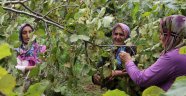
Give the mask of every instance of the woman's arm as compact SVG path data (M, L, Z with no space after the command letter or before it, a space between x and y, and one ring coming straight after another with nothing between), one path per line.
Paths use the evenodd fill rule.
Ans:
M175 63L171 58L171 56L165 55L161 56L157 61L148 68L144 70L140 71L136 65L135 65L133 61L129 59L131 57L127 57L128 55L126 52L124 55L123 61L125 61L126 62L125 67L127 71L127 72L133 81L139 85L143 87L147 87L152 85L156 85L161 83L168 79L171 75L172 74L173 74L175 67ZM121 57L122 59L122 56Z

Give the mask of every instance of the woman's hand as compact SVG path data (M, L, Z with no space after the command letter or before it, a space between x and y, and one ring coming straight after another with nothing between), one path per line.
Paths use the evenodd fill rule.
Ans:
M130 61L132 60L132 58L129 53L127 53L123 51L122 50L119 54L120 57L122 62L126 64Z
M125 69L123 70L112 70L111 77L110 75L109 80L111 80L115 77L119 76L123 76L127 74L126 70Z
M27 65L26 70L30 70L36 67L36 65L34 66L28 66Z

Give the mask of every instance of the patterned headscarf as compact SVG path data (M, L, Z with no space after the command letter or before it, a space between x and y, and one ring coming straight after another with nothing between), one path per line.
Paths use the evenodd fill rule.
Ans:
M163 37L165 41L164 40L165 45L164 52L165 54L166 52L171 50L172 49L179 48L185 45L186 44L184 40L184 39L186 36L186 17L181 15L173 15L166 17L160 20L160 24L161 34L162 34L165 36Z
M127 34L126 39L130 37L130 28L125 24L121 23L117 23L113 28L112 31L112 35L114 33L116 28L119 26L122 28L123 32L127 32Z

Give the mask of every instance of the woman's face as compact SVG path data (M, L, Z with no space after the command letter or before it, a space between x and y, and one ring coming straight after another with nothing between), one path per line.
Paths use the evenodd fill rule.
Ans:
M116 28L114 32L113 31L112 37L114 45L123 45L124 44L124 40L125 40L127 34L126 33L128 32L123 32L122 28L119 26L117 27Z
M23 28L22 33L22 38L24 43L27 44L28 44L28 43L30 39L30 33L33 31L31 27L29 26L27 26Z

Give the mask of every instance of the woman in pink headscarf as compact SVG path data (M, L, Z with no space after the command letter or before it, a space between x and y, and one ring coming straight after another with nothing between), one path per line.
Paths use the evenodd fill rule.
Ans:
M17 61L17 66L14 66L18 69L24 72L27 70L29 70L36 67L36 64L41 63L41 61L38 57L39 53L44 53L46 50L46 46L40 45L39 45L34 38L33 42L31 39L33 39L32 36L32 32L34 31L33 27L29 24L25 23L27 24L22 24L19 29L19 38L22 44L21 45L19 48L16 48L17 54L18 52Z
M181 15L174 15L166 17L160 20L160 42L161 42L164 49L162 52L161 56L159 57L157 61L148 68L141 71L138 68L134 63L131 58L131 57L128 53L124 52L120 52L120 57L125 67L127 72L133 81L137 84L143 87L146 87L153 86L153 85L161 87L163 90L167 91L171 86L175 80L177 76L186 76L186 69L185 71L186 65L186 54L184 53L180 53L180 49L184 46L186 46L185 38L186 36L186 17Z
M122 46L120 45L125 45L125 42L124 41L130 37L130 29L126 24L120 23L118 23L113 27L112 32L112 36L113 46L118 46L116 50L114 50L114 52L115 58L117 62L116 66L116 70L112 70L112 72L110 76L103 80L101 80L101 78L100 74L97 74L97 73L92 76L92 80L94 84L100 85L102 87L108 87L106 88L113 90L111 89L116 89L119 84L119 79L115 79L118 77L123 76L127 73L126 72L123 68L121 60L119 56L119 54L121 51L125 51L130 53L127 47L126 49L126 46ZM100 61L98 63L96 67L98 68L103 66L106 62L110 60L111 58L106 57L102 57ZM134 52L133 56L135 54Z

